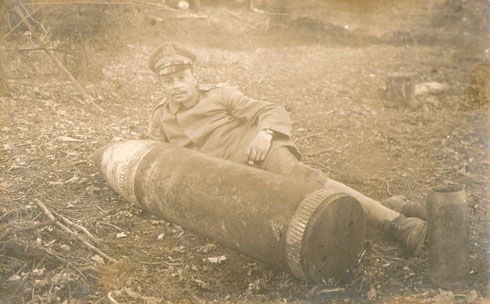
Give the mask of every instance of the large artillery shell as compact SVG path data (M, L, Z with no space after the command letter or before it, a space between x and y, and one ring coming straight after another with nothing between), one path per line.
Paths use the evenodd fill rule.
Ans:
M470 271L469 266L469 243L468 209L465 192L462 185L444 185L431 189L427 198L428 228L429 262L429 275L433 284L440 287L447 288L464 286Z
M319 189L315 186L290 178L202 154L188 149L150 140L130 140L110 144L96 152L95 160L107 182L125 198L157 216L215 240L228 247L269 265L289 270L299 278L320 283L332 278L345 281L357 261L365 239L366 221L363 210L358 201L346 194L329 189Z

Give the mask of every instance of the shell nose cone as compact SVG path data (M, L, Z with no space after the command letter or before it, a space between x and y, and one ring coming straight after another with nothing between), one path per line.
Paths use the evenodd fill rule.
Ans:
M112 167L111 164L116 163L127 163L136 157L140 157L148 151L153 147L162 144L158 142L151 140L125 140L110 143L98 149L93 153L92 158L95 164L100 171L106 171L107 169ZM108 172L101 172L104 173L110 173Z
M101 166L102 158L104 151L107 149L108 145L106 145L104 146L99 148L92 154L92 158L99 171L101 170Z
M92 156L96 166L108 184L118 193L131 202L138 204L134 191L134 185L137 178L136 174L141 162L147 154L151 152L154 148L163 145L159 142L150 140L126 140L111 143L96 150Z

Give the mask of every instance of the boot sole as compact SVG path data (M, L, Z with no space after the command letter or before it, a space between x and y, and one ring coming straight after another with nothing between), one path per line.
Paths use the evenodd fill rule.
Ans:
M422 228L414 233L417 237L417 242L416 240L415 245L409 246L408 245L412 242L407 242L407 254L410 256L416 256L420 254L422 248L426 238L427 229L427 225L425 223ZM412 240L414 239L413 237Z

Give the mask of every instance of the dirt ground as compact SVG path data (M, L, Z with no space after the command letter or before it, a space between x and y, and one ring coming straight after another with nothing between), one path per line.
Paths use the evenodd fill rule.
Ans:
M441 36L437 43L425 43L419 20L406 19L388 34L342 28L338 13L334 22L321 24L317 19L277 20L277 16L233 8L204 7L200 18L159 20L169 15L166 11L141 11L117 51L93 54L102 60L102 76L96 81L83 84L106 113L101 115L92 105L78 103L78 90L56 68L45 54L39 51L19 52L14 50L36 47L28 35L20 35L5 44L5 68L11 95L0 97L0 302L6 303L321 303L490 303L488 284L489 237L488 232L489 136L488 105L474 98L475 68L484 60L485 48L467 48ZM294 140L302 152L304 162L321 169L332 177L376 199L399 195L424 204L430 188L443 184L463 184L467 195L470 233L470 272L467 288L445 290L432 286L428 277L428 251L425 245L422 255L408 259L400 256L396 243L378 230L369 229L365 249L352 282L318 285L303 282L292 275L252 260L203 237L140 210L123 199L108 186L93 163L91 156L96 149L114 140L146 138L148 116L163 95L146 62L153 47L166 40L180 41L196 52L201 83L226 82L238 88L248 96L281 104L292 114ZM445 85L442 91L418 95L412 107L400 106L383 96L387 76L397 73L412 74L415 83L436 82ZM74 232L65 231L47 217L43 203L61 223L61 216L73 223L62 222ZM398 31L403 24L419 24L411 37ZM82 227L94 236L87 236Z

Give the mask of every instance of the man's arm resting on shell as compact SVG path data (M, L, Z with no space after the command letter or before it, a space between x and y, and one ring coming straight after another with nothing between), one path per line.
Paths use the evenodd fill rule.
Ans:
M270 129L287 137L291 137L291 130L292 126L289 113L280 105L268 102L253 99L246 96L238 90L230 87L223 88L223 99L226 103L225 106L230 113L234 116L245 120L251 124L257 124L259 130L263 130Z
M267 154L271 146L271 143L274 135L270 133L271 129L264 129L259 131L257 135L250 143L247 150L248 159L247 160L249 164L253 164L257 162L261 162L265 160Z
M249 98L236 89L232 88L227 88L223 90L224 99L227 103L227 109L235 116L244 119L251 124L257 124L259 131L256 137L250 143L247 150L248 162L251 164L264 161L271 146L271 142L275 132L287 137L291 136L291 122L289 114L282 106L273 103L261 101Z

